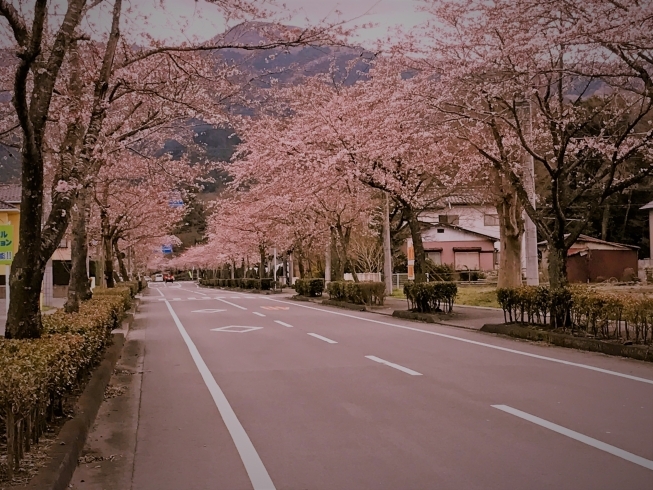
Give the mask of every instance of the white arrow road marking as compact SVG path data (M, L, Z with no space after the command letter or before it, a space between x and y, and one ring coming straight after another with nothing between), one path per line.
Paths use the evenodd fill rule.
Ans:
M215 380L196 347L168 301L165 303L181 335L184 340L195 363L233 440L252 484L254 490L275 490L275 487L261 459L223 392Z
M314 333L308 333L308 335L316 338L331 344L336 344L339 343L335 341L322 336Z
M378 363L383 364L401 371L413 376L421 376L422 374L418 372L402 366L382 359L375 356L364 356L367 358Z
M289 328L293 328L293 326L284 322L277 320L274 322L276 323Z
M505 405L492 405L492 407L513 415L563 435L626 460L653 471L653 461L649 460L613 446L556 424Z
M212 329L211 331L221 332L238 333L246 333L252 331L258 330L264 327L241 326L230 325L232 326L221 327Z
M217 309L205 309L201 310L197 310L191 311L194 313L215 313L224 312L227 310Z

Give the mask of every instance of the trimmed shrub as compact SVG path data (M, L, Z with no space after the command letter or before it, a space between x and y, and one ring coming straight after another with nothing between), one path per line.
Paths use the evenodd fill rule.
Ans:
M51 315L43 315L42 322L44 330L41 339L27 340L0 340L0 419L7 435L7 473L11 477L14 470L18 470L24 455L46 430L48 424L61 409L64 397L79 386L101 358L103 351L111 340L111 330L116 327L125 310L131 303L130 288L123 288L127 291L114 294L100 294L95 298L81 304L79 313L68 314L61 310Z
M347 281L338 282L334 281L327 284L327 289L330 299L350 302L356 304L377 305L382 306L384 302L385 292L385 284L382 282L360 282L358 283Z
M310 297L317 297L322 296L324 289L324 279L318 278L316 279L300 279L296 280L295 285L295 289L298 295Z
M631 340L637 343L650 344L653 340L653 299L644 296L637 298L601 292L586 286L574 286L552 290L545 287L535 287L523 286L519 288L497 289L497 298L504 312L505 322L518 322L545 325L551 328L560 328L580 331L597 338Z
M102 297L107 296L116 296L122 298L123 302L124 310L130 309L132 298L132 291L130 287L123 287L107 288L95 287L92 293L94 298Z
M404 285L404 293L408 301L411 310L423 313L434 312L443 312L448 313L452 311L455 298L457 294L457 285L453 282L441 282L419 283L409 282Z

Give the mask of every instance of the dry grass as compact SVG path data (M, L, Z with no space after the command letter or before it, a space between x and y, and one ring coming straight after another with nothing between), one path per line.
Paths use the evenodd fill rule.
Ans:
M456 299L456 304L463 305L473 306L492 307L499 308L499 306L496 295L496 287L492 286L466 286L458 285L458 293Z

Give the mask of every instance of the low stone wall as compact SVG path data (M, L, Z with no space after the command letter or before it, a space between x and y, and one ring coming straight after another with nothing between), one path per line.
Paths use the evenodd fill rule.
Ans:
M653 362L653 346L631 345L618 344L590 338L578 337L572 335L550 331L545 331L515 324L486 324L480 329L483 332L500 334L522 339L536 341L543 341L558 346L602 353L609 355L619 356L646 361Z

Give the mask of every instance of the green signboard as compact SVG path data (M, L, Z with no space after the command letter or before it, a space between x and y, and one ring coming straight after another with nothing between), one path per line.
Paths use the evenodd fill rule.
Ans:
M13 259L14 253L14 240L13 225L0 225L0 264L10 265Z

